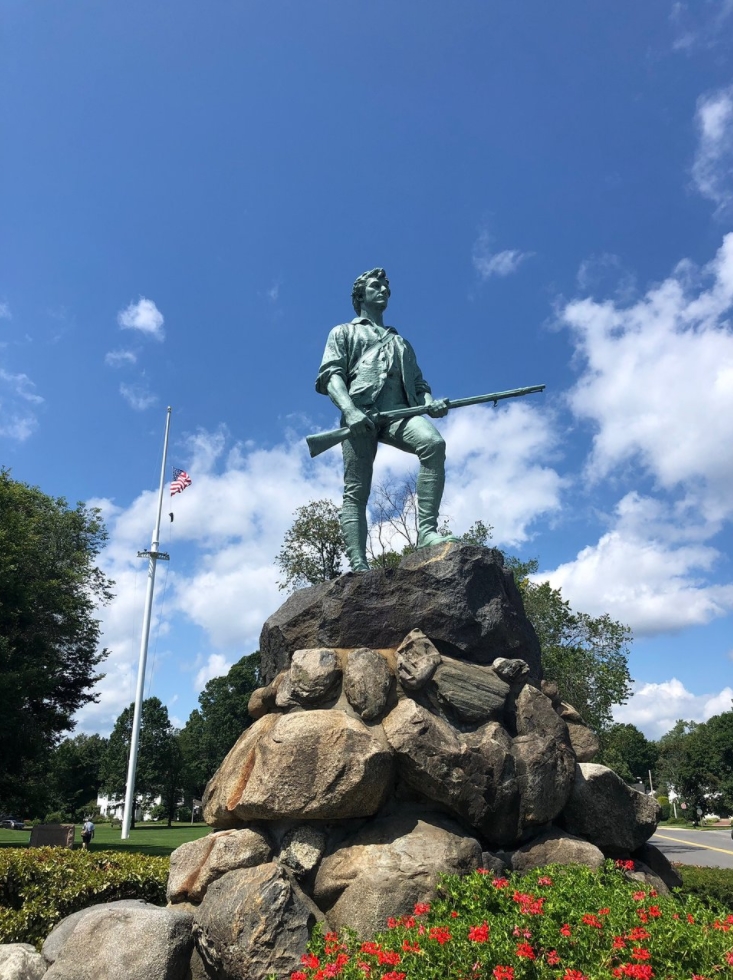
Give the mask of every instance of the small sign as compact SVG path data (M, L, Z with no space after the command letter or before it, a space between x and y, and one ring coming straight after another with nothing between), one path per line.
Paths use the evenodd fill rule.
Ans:
M704 813L703 812L702 808L698 807L696 811L698 816L700 816Z
M71 824L41 824L32 828L29 847L35 847L54 846L72 848L74 843L75 835L75 825Z

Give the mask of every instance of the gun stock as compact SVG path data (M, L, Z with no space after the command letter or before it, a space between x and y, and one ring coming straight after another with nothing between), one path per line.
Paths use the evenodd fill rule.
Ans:
M338 429L309 435L306 438L311 458L314 458L332 447L341 443L349 436L350 431L348 427L343 427Z

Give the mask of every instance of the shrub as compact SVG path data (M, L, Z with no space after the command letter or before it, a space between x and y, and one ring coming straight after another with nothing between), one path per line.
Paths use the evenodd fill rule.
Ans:
M657 802L659 803L661 810L660 821L668 821L671 814L671 806L667 796L661 795L657 797Z
M447 977L468 980L633 980L687 980L717 975L729 977L733 959L733 915L704 907L696 897L662 898L652 889L627 880L620 869L608 860L598 873L581 866L551 866L520 877L495 878L482 870L465 878L443 877L434 903L415 906L414 914L387 921L388 930L363 943L352 934L315 933L303 962L303 969L293 973L290 980L319 980L328 976L351 980L442 980Z
M0 851L0 943L29 943L39 947L53 927L63 918L74 912L92 905L122 899L137 898L164 905L170 859L133 853L73 851L62 848L11 848Z
M679 865L674 866L683 879L682 891L687 894L696 896L702 904L714 907L721 906L728 908L733 908L733 869Z

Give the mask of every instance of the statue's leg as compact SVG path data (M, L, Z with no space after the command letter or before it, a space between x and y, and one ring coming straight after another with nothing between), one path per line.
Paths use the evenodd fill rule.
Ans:
M416 455L421 463L417 481L418 537L418 548L449 541L458 540L454 537L441 535L437 530L440 507L445 483L445 442L435 426L426 417L417 417L401 422L395 423L381 436L381 440Z
M344 491L341 515L341 524L350 566L354 572L369 570L366 554L367 532L366 509L372 481L373 464L377 447L377 433L361 436L351 437L343 442L344 475Z

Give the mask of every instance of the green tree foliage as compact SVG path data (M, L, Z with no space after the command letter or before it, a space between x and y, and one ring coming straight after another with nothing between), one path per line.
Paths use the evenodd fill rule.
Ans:
M242 733L253 722L247 711L250 696L260 683L259 667L260 659L259 651L242 658L232 666L226 675L214 678L208 682L199 696L199 709L194 709L179 736L183 760L183 780L187 805L191 797L200 798L207 782L214 774L226 755Z
M618 723L609 726L601 735L601 753L597 761L609 767L629 783L648 782L648 772L655 773L658 755L658 749L656 743L647 739L635 725Z
M102 763L107 747L107 740L97 734L89 735L81 734L71 738L64 739L53 752L49 768L50 790L50 804L53 809L61 812L70 820L80 820L94 808L101 784L101 771Z
M143 701L141 726L135 785L135 803L150 806L156 797L161 796L170 816L180 795L181 760L177 733L170 723L167 709L156 696ZM120 801L125 797L127 774L134 708L132 704L120 714L111 733L101 767L102 786L110 796Z
M280 589L289 591L335 578L342 574L345 549L338 508L328 498L309 502L295 511L294 522L285 535L283 543L275 561L284 577L278 584Z
M99 649L100 625L94 614L97 606L110 600L112 583L94 563L107 535L98 510L80 504L71 509L63 498L52 498L36 488L11 479L8 470L0 470L0 705L0 809L38 811L46 792L45 774L50 754L64 733L74 729L73 714L85 704L96 699L91 689L100 676L96 669L108 652Z
M713 811L724 814L733 813L733 710L713 717L705 723L678 721L672 730L662 737L658 742L659 758L658 766L660 774L688 806L688 812L700 808L705 812Z
M537 561L509 563L514 569L527 614L537 633L541 645L543 670L547 679L556 681L563 698L573 704L592 728L601 734L612 724L612 705L624 703L631 694L631 679L628 669L628 646L631 641L631 630L606 614L596 617L571 610L569 602L563 598L560 589L553 589L549 582L535 583L526 576L536 571Z

